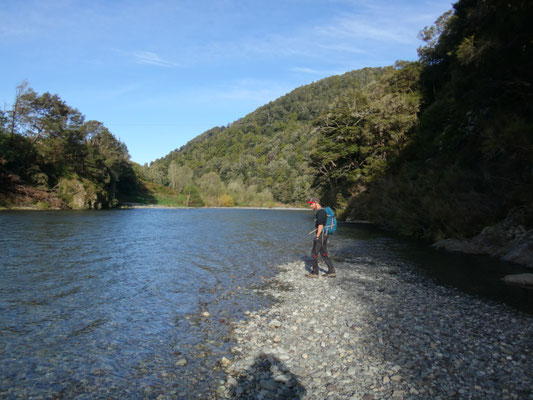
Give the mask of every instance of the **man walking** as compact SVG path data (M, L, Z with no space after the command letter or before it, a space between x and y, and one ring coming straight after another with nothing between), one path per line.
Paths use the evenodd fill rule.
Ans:
M321 254L323 259L328 267L328 271L322 276L329 277L336 277L335 269L331 260L328 256L327 246L328 236L324 229L327 219L327 213L321 206L318 198L311 198L309 203L312 210L316 211L315 220L315 225L316 229L314 232L314 237L312 251L312 272L305 276L309 278L319 278L318 255Z

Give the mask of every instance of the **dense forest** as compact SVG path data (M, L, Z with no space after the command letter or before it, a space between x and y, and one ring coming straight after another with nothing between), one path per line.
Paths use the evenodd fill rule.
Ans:
M250 200L258 196L286 204L302 204L311 195L314 172L310 164L310 156L319 134L312 128L313 120L334 107L340 97L348 97L355 90L366 86L391 68L366 68L338 76L334 76L296 89L290 93L264 106L226 127L216 127L202 134L177 150L141 169L143 179L175 187L184 175L189 176L186 181L196 182L209 205L217 205L217 199L225 193L226 202L249 206Z
M68 106L57 95L38 94L23 84L19 88L12 108L0 113L0 177L3 189L23 184L56 193L67 204L74 204L83 192L84 206L107 207L125 201L168 203L171 198L174 205L209 206L303 204L310 195L319 195L344 218L371 220L403 234L434 240L447 237L471 237L487 226L509 218L524 229L533 228L533 29L530 23L533 17L533 3L528 1L478 0L460 0L432 26L424 28L419 35L426 44L419 48L419 59L413 62L399 61L393 66L363 69L324 79L296 89L227 126L212 128L164 157L144 167L130 162L126 147L98 121L84 121L83 115Z
M498 0L462 0L436 21L435 25L423 29L419 36L427 44L419 49L419 60L415 62L398 62L392 67L360 70L322 80L300 88L264 106L228 127L216 127L142 170L145 178L167 184L172 181L170 169L185 168L201 183L208 177L220 187L248 187L271 194L275 200L285 203L300 203L311 194L317 194L346 218L370 220L404 234L434 240L446 237L467 237L478 233L484 227L511 216L517 225L528 228L533 225L533 143L532 76L533 72L531 31L532 3L524 1L508 2Z
M56 95L48 93L38 94L24 82L18 86L12 108L0 112L0 203L4 206L16 205L22 201L22 205L32 205L42 208L104 208L116 206L119 202L120 196L137 192L139 187L125 144L116 139L104 125L97 121L85 121L85 117L77 110L70 107Z
M349 213L373 220L400 232L433 240L448 237L470 237L481 231L484 227L505 219L512 219L511 224L523 230L533 228L533 30L531 24L533 13L533 3L527 1L475 0L462 0L455 4L453 12L445 13L433 26L423 30L420 35L427 45L419 49L421 68L418 90L421 96L421 110L417 122L397 156L387 162L384 172L371 181L362 195L353 197ZM507 231L508 241L517 233Z

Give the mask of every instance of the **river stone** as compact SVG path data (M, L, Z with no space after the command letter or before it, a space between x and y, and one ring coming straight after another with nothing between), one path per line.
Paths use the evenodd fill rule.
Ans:
M277 389L278 387L277 383L274 380L270 379L261 379L259 383L260 387L264 389L269 391L273 391Z
M281 374L283 375L279 375L274 378L274 381L277 382L285 384L287 384L291 378L292 377L288 374Z
M533 273L525 273L523 274L516 274L506 275L502 280L507 284L521 286L529 287L533 287Z
M220 364L224 367L226 368L230 366L232 364L230 360L225 357L222 357L221 361L220 359Z
M229 377L228 377L227 381L227 385L234 386L236 386L238 383L238 381L234 378L231 376Z
M272 328L277 328L281 327L281 322L275 319L273 320L269 323L269 327Z
M224 385L219 385L216 390L216 393L220 396L224 396L224 395L226 391L226 389Z
M183 366L187 365L187 359L185 358L183 358L179 360L174 364L177 366Z
M398 382L402 380L404 378L400 375L393 375L390 379L395 382Z
M451 238L449 239L443 239L435 242L432 246L438 249L443 249L454 252L462 252L462 253L479 255L480 254L486 254L482 247L470 241L466 240L462 240Z

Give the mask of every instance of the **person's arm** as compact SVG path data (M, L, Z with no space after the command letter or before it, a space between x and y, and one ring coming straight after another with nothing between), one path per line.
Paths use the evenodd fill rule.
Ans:
M318 225L318 226L316 234L316 235L317 240L320 236L320 235L322 232L324 225Z

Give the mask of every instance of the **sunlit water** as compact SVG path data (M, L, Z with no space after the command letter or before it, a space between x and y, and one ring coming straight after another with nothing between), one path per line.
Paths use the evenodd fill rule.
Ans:
M112 398L201 397L214 388L221 374L215 362L230 353L230 322L242 318L244 311L263 306L271 302L252 290L276 272L275 266L290 261L308 260L312 238L307 234L313 227L313 214L308 211L271 210L214 210L139 209L90 212L0 212L0 397ZM368 225L342 225L331 241L330 250L341 271L344 262L385 263L412 270L416 279L431 279L495 301L503 302L527 312L533 311L532 291L504 286L499 279L507 273L519 273L526 269L485 257L475 257L435 251L421 244L394 238Z

